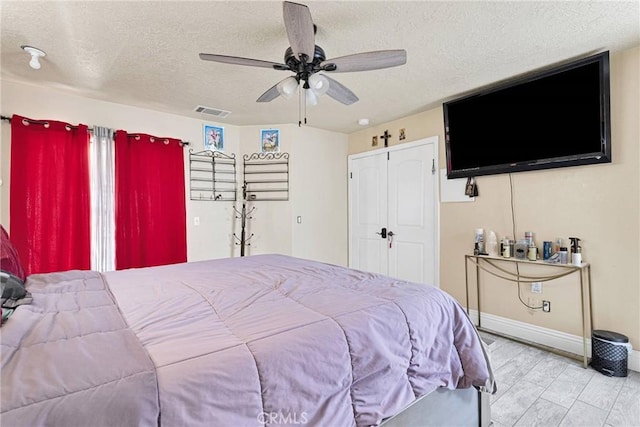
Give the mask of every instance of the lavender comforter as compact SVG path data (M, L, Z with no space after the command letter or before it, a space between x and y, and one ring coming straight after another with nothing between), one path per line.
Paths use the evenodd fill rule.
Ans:
M458 388L490 384L490 369L475 329L460 306L451 297L436 288L326 264L278 255L261 255L242 258L218 260L106 273L72 272L32 276L26 285L34 297L33 305L20 308L2 329L2 425L66 425L259 426L265 423L346 426L375 425L437 387Z

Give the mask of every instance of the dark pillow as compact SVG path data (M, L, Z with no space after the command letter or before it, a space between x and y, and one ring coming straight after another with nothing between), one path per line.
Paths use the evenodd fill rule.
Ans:
M21 264L17 251L11 242L8 234L2 225L0 225L0 267L2 271L9 273L19 278L24 282L26 278L25 272Z
M19 278L13 275L1 271L0 276L0 286L2 290L2 296L1 298L3 301L8 299L13 300L19 300L24 298L27 296L27 292L24 286L24 282Z

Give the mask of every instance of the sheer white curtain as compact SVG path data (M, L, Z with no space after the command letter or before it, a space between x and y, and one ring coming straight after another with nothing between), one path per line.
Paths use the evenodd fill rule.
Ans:
M115 270L115 236L114 155L115 146L114 141L114 129L94 126L90 147L91 209L91 269L103 272Z

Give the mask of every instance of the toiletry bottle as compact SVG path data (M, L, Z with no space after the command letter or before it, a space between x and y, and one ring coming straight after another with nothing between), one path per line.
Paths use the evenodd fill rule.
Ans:
M576 266L580 266L582 262L581 257L581 248L579 244L580 239L575 237L568 237L571 242L571 263Z
M526 232L525 233L525 239L527 240L528 246L530 246L534 245L533 238L533 232L528 231Z
M543 260L547 260L552 257L553 252L552 248L553 246L553 242L549 241L544 241L543 244Z
M557 253L559 252L561 247L563 247L563 242L561 238L557 238L555 242L554 247L553 253Z
M498 246L497 237L494 231L490 231L489 236L487 242L487 252L489 256L493 256L494 257L498 256Z
M502 240L503 244L502 251L502 256L506 258L510 258L511 256L511 247L510 240L507 236Z
M477 243L479 254L486 254L485 248L484 235L484 230L481 228L477 228L475 234L475 242Z
M580 267L582 264L582 260L581 247L579 246L578 245L577 252L572 253L572 264L575 266Z
M525 239L528 243L527 258L528 259L532 261L536 261L538 256L538 250L536 245L535 244L533 236L533 232L529 231L528 231L526 232L525 233Z
M568 252L566 247L561 247L559 251L560 255L559 262L562 264L568 264Z
M524 239L518 239L518 240L515 244L515 251L514 255L516 259L525 259L527 258L528 246L527 241Z

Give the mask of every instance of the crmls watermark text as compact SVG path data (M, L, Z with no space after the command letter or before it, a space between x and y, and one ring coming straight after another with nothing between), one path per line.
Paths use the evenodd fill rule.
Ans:
M262 412L258 414L257 418L258 422L265 424L278 424L299 425L306 424L308 420L306 412L297 413L295 412L281 412Z

